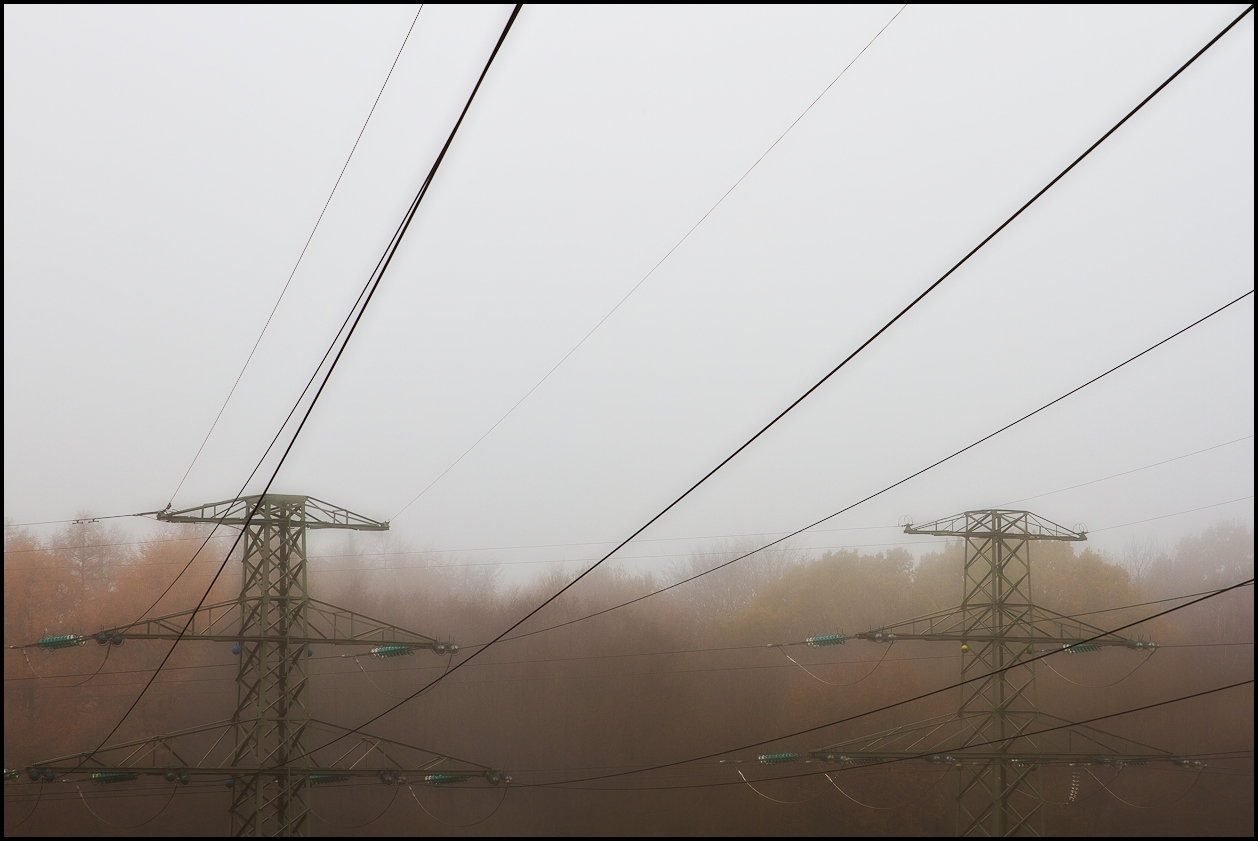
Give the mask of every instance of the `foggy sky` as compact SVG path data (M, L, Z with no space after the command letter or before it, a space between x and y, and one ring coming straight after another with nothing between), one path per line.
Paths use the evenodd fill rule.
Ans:
M617 541L633 531L782 409L954 263L1240 12L1243 6L1011 8L910 6L713 214L525 404L395 523L389 541L449 549ZM167 503L237 375L330 191L413 16L415 7L5 8L4 516L18 522L158 509ZM311 494L379 519L389 519L500 417L669 251L894 14L898 7L604 8L525 6L379 292L273 491ZM645 536L667 538L788 531L850 504L1065 392L1251 288L1254 274L1254 27L1252 14L906 318ZM230 498L266 446L361 287L450 129L510 8L426 6L305 259L223 419L174 505ZM1030 422L832 523L801 547L895 543L897 518L929 519L1045 493L1253 434L1253 298ZM1096 530L1252 495L1253 438L1188 459L1024 504L1051 520ZM1093 535L1093 545L1117 552L1137 533L1168 542L1223 517L1252 519L1253 499ZM505 561L590 557L596 546L495 551ZM703 541L645 542L627 555L683 552Z

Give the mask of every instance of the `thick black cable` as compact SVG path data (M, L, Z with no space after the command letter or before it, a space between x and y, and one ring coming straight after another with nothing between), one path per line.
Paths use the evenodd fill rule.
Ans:
M1028 737L1091 724L1108 719L1125 716L1254 684L1255 680L1251 679L1230 684L1083 720L1069 722L1021 734ZM775 777L772 781L813 777L827 774L881 767L924 758L939 751L929 751L917 755L885 759L880 764L831 769ZM721 781L717 782L685 785L623 788L610 788L600 787L587 790L606 791L638 791L717 787L742 784L739 782ZM522 788L547 787L568 788L578 791L582 788L562 782L550 783L516 784ZM1002 743L1009 739L994 739L973 743L966 747L977 747ZM601 779L622 775L622 773L570 781L574 783ZM630 771L623 774L642 773L642 771ZM1168 753L1168 758L1174 755Z
M675 767L767 745L818 731L893 709L960 688L975 682L988 679L1016 668L1021 668L1042 659L1062 653L1067 649L1056 648L1026 658L1004 667L872 709L818 725L727 749L681 760L625 771L573 780L565 782L587 782L649 772ZM1200 603L1254 583L1253 577L1235 584L1216 590L1184 604L1169 608L1149 616L1094 635L1078 643L1083 644L1115 635L1130 628Z
M193 459L172 495L167 510L173 505L173 499L183 485L204 448L240 382L256 351L298 269L303 258L316 232L358 146L369 122L395 69L408 40L423 8L422 3L411 24L378 94L342 168L308 238L303 247L291 272L279 296L232 387ZM112 519L154 515L163 512L155 511L132 514L116 515L24 523L6 524L6 527L15 527L67 523L90 522L105 519ZM291 418L296 405L279 429L282 431ZM311 381L326 360L326 354L312 377ZM263 454L263 460L274 445L275 439ZM303 390L302 395L298 398L297 405L304 397L307 391ZM333 347L340 334L339 330L333 341ZM345 330L342 324L341 331Z
M736 181L673 246L590 330L487 430L390 519L395 520L423 496L455 467L512 414L566 362L684 243L795 127L878 39L906 8L908 4L904 4L842 70Z
M671 510L775 425L792 410L824 384L940 285L1073 169L1229 31L1254 8L1252 4L1223 29L1064 169L955 264L819 380L740 446L680 495L591 566L458 665L415 693L415 697L440 682L505 637L562 595ZM395 704L364 722L360 727L367 726L408 702L409 698ZM348 731L345 735L357 732L356 728Z
M31 809L23 819L15 824L11 827L4 827L4 832L6 836L28 821L35 813L41 800L44 789L41 785L38 790Z
M623 608L676 588L777 545L855 508L957 457L1073 395L1131 363L1253 294L1252 289L1172 334L1060 396L945 457L843 508L804 527L717 566L664 587L627 601L581 617L508 638L508 641L525 638L567 626Z
M118 799L155 796L153 790L118 789L112 785L92 793L95 800ZM215 794L230 794L219 780L195 779L183 787L182 795L210 793ZM1203 760L1236 760L1252 762L1254 750L1250 748L1242 751L1191 753L1191 758ZM5 787L5 804L31 801L33 793L27 785L12 784ZM357 778L336 785L337 790L371 788L378 791L382 784L374 778ZM1211 765L1203 770L1207 775L1228 776L1253 776L1253 772L1238 768L1224 769ZM596 766L579 768L518 769L517 774L583 770L600 770L617 766ZM444 787L443 791L467 795L484 792L488 789L478 787ZM71 787L49 793L49 801L60 799L78 800ZM1172 773L1184 773L1180 770L1149 765L1142 767L1144 771L1158 771ZM913 769L894 766L892 762L887 762L891 771L912 773ZM690 770L700 773L711 772L713 766L695 766ZM34 783L38 790L55 789L55 784ZM1067 722L1065 726L1084 726L1094 722L1088 721ZM853 771L872 766L859 766L842 770ZM1109 715L1113 718L1131 711L1127 711ZM607 788L603 791L633 790ZM548 785L535 783L524 787ZM513 781L512 786L521 785ZM581 787L573 786L575 791Z
M527 665L557 662L573 662L640 657L674 656L742 651L764 651L768 647L764 644L610 654L479 663L479 667ZM1120 611L1195 598L1214 591L1202 591L1067 615L1063 619L1080 619L1087 616ZM1228 647L1254 645L1255 641L1232 641L1230 642L1162 644L1159 649L1214 647ZM236 668L234 663L223 663L168 667L165 672ZM4 683L82 677L82 674L57 674L44 676L20 677L4 677ZM448 662L446 666L418 667L405 666L386 670L381 673L398 673L420 670L448 668ZM149 669L120 669L99 673L103 676L148 673ZM904 662L937 659L947 659L950 654L925 657L900 658L891 662ZM340 660L347 659L346 655L311 656L310 661ZM835 661L816 665L858 665L864 661ZM794 647L808 644L804 640L773 645L777 647ZM681 673L671 671L644 673L649 674ZM10 646L6 650L20 650L23 646ZM106 684L103 686L124 686L129 684ZM735 671L739 667L729 667Z
M237 388L258 348L304 257L357 148L407 43L424 5L421 3L393 62L327 199L278 297L227 396L183 476L171 496L167 508L172 507L175 498L193 469Z
M210 430L201 446L203 448L218 421L218 420L235 390L236 386L239 382L265 332L287 289L307 249L328 206L343 176L372 115L383 93L388 81L400 58L402 52L407 42L420 13L422 12L423 4L421 4L404 40L380 90L366 120L363 125L352 149L333 188L317 221L288 279L282 292L264 326L263 330L250 353L249 357L237 378L236 382L219 412L219 416L215 420ZM342 335L346 330L354 313L358 308L371 283L371 277L374 277L376 272L380 270L380 262L378 261L377 265L368 281L360 292L349 312L337 331L320 361L312 373L310 378L290 410L288 414L246 480L242 486L236 497L238 499L243 493L269 455L305 398L309 391L332 352L335 348ZM148 609L141 614L140 618L148 614L162 600L189 569L214 535L217 530L222 524L226 516L226 511L224 515L214 524L205 540L189 560L184 567L167 586ZM254 512L250 512L245 525L251 522ZM188 470L185 474L184 479L185 481L192 468L191 463ZM194 457L193 464L195 464L196 458L199 457L201 450L199 449L196 457ZM178 493L179 487L172 495L172 505L174 495ZM393 238L397 239L399 235L396 230ZM235 549L235 542L228 554ZM181 480L179 488L182 487L183 480ZM237 535L237 542L239 541L240 535ZM166 510L170 509L169 503Z
M1003 503L995 507L1003 508L1017 503L1084 487L1178 461L1252 439L1254 435L1250 434L1232 440L1074 485ZM422 550L398 550L382 552L373 552L371 556L385 556L499 551L526 549L606 545L608 541L594 542L579 542L491 547L453 548L438 548ZM166 543L190 541L200 539L195 537L121 541L98 544L83 544L73 547L41 547L5 550L5 559L12 555L47 553L72 548L78 549L129 546L147 546ZM773 532L765 532L659 538L642 538L638 542L675 542L687 540L706 540L748 537L762 537ZM845 531L895 530L899 526L870 526L820 530L824 532ZM506 562L497 565L505 566L517 563L590 562L594 558L563 561L544 560L540 561ZM861 544L839 547L809 547L809 549L842 548L854 548L871 545L901 545L897 543ZM309 560L359 556L353 555L308 555ZM408 569L414 567L371 567L372 571L379 570ZM425 569L465 566L463 563L440 566L430 566ZM131 516L144 516L162 512L147 512ZM124 564L130 561L101 562L104 563ZM672 557L666 556L635 556L631 559L642 557Z
M591 674L571 673L510 678L493 677L466 681L461 685L498 685L514 683L618 680L706 673L757 672L780 670L793 670L792 664L778 664L742 665L667 669L648 671L595 673ZM183 680L168 686L171 691L154 697L177 698L202 697L207 690L188 686L192 683L211 682L224 686L227 682L223 677L197 677ZM874 662L899 665L932 661L959 660L963 655L957 654L893 658ZM1158 645L1158 651L1185 648L1207 648L1254 646L1252 642L1245 642L1186 645L1172 644ZM809 664L810 668L829 667L852 668L869 665L869 660L829 660ZM401 668L379 671L377 675L403 675L429 667L419 669ZM556 658L552 660L526 661L482 665L518 665L539 662L552 662L584 658ZM108 693L98 690L89 696L95 699L121 697L130 693ZM137 684L120 682L99 685L99 689L126 688ZM201 666L184 668L234 668L233 663L220 666ZM373 685L384 694L395 697L372 679ZM8 678L9 682L33 680L35 678ZM744 649L767 650L766 646L748 646ZM344 674L325 674L318 677L345 677Z
M248 528L305 426L380 284L434 177L442 162L495 58L521 9L523 4L516 4L506 25L460 115L393 237L364 288L366 298L360 293L361 304L336 354L265 487L250 510L231 548L181 631L143 689L121 718L97 748L80 761L79 766L89 756L101 750L139 703L183 638L195 615L205 601L227 564L241 537Z

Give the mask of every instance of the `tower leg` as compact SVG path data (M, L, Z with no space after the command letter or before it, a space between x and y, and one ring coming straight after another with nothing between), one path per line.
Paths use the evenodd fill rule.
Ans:
M305 520L304 501L265 501L244 533L242 565L240 663L237 678L238 700L233 722L236 738L234 765L240 767L276 770L243 775L233 786L232 827L233 835L305 835L308 831L305 766L293 768L292 760L303 755L304 734L310 719L306 693L308 682L306 645L290 643L290 639L308 637Z

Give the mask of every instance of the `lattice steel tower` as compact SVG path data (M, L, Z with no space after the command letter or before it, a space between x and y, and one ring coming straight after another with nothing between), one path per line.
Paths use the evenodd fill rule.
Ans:
M962 600L960 606L859 634L870 642L892 643L898 640L949 641L962 647L962 680L977 679L962 686L959 711L811 751L813 758L861 765L924 756L928 762L952 766L959 771L957 835L1045 834L1039 767L1053 763L1122 765L1161 760L1196 768L1201 764L1094 728L1070 726L1037 736L1037 732L1069 723L1038 711L1035 695L1035 663L1025 661L1046 649L1060 647L1072 654L1099 650L1103 646L1119 646L1152 653L1155 644L1122 637L1033 604L1030 547L1034 541L1083 541L1087 534L1062 527L1024 510L976 510L923 525L905 527L905 533L962 538L965 543Z
M407 783L409 773L429 784L459 784L476 776L495 784L510 781L507 775L470 762L448 768L449 757L405 744L360 733L337 749L347 753L326 764L307 752L306 735L314 731L344 735L347 729L313 719L309 705L309 661L314 645L370 647L376 657L404 656L424 647L438 654L452 654L458 647L312 598L308 590L307 532L313 529L388 530L388 525L306 496L268 494L225 501L158 515L158 519L173 523L219 523L243 528L240 594L234 599L102 630L93 637L102 645L118 645L127 640L175 640L191 618L181 640L231 643L238 658L236 707L231 719L110 747L96 753L74 755L36 764L27 770L32 781L52 780L64 774L86 773L96 782L120 782L157 774L176 786L194 776L218 776L231 788L230 822L232 835L308 835L308 790L313 786L344 781L353 777L377 777L386 784ZM417 752L429 759L406 761Z

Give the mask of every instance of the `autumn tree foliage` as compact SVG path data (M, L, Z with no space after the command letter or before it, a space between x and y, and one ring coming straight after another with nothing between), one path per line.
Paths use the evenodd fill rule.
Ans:
M960 653L925 642L877 646L857 640L823 650L793 649L804 670L768 644L828 633L853 633L959 603L963 545L951 541L917 558L905 550L769 551L627 608L498 645L427 694L372 725L372 732L513 771L519 783L492 817L466 830L454 830L493 812L502 791L401 791L366 785L321 788L312 798L316 833L337 834L681 834L951 834L956 781L924 763L844 775L842 794L822 777L774 782L762 779L753 748L655 772L571 785L557 783L716 753L860 713L956 681ZM5 645L95 629L194 605L221 564L230 539L216 538L193 559L206 534L190 527L145 540L117 527L85 522L41 538L27 529L5 528ZM522 586L505 585L501 570L486 560L396 549L386 556L350 535L313 548L310 584L322 599L466 646L489 639L568 580L559 567ZM1151 658L1121 649L1069 660L1038 672L1040 708L1065 718L1100 715L1252 677L1253 592L1248 588L1147 624L1132 632L1165 645ZM5 650L5 764L7 768L95 747L130 705L167 649L166 644L131 641L119 647L89 644L67 651ZM1032 547L1034 600L1063 614L1096 612L1087 621L1106 628L1134 621L1165 605L1114 611L1114 607L1207 590L1253 576L1253 531L1246 524L1224 522L1169 547L1148 546L1117 560L1083 545L1044 543ZM1252 753L1214 759L1202 774L1153 767L1082 779L1082 798L1069 802L1070 769L1044 771L1050 831L1077 834L1253 834ZM5 826L18 834L215 834L226 831L226 789L196 784L170 797L161 781L49 791L37 803L34 784L6 783ZM181 644L115 741L223 719L235 705L234 659L226 645ZM314 714L324 720L356 726L417 690L446 667L431 654L363 664L318 649L312 659ZM1253 694L1245 689L1114 721L1109 729L1186 755L1253 750ZM716 543L673 568L642 572L629 563L601 568L521 629L525 633L579 619L745 553L750 545ZM957 699L949 694L770 746L798 751L955 709ZM229 562L212 597L229 599L239 587L239 566ZM1131 809L1097 784L1130 801L1163 809ZM187 574L157 600L191 558ZM154 821L134 830L121 828L154 815Z

